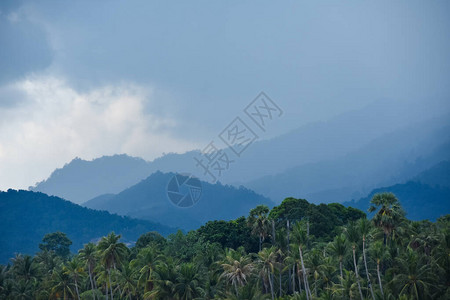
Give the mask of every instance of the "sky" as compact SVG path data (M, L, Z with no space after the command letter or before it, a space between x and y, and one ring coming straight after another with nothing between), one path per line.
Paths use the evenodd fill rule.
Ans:
M215 136L263 90L285 111L282 121L274 123L264 138L277 136L311 122L325 120L344 112L357 109L377 101L422 104L428 101L440 109L448 109L450 90L450 1L288 1L282 2L264 1L13 1L0 1L0 189L25 188L48 177L51 172L76 157L87 159L118 153L125 153L151 160L167 152L182 152L202 147Z

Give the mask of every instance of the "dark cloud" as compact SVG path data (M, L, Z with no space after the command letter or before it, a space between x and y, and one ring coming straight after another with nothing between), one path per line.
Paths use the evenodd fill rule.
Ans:
M41 27L23 18L11 9L5 9L0 16L0 83L11 82L24 76L28 73L42 70L50 65L53 55L46 34Z

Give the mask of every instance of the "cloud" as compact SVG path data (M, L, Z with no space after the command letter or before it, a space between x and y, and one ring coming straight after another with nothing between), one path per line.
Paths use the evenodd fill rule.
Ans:
M169 133L179 125L170 115L161 115L156 102L154 89L127 83L114 86L106 85L84 93L77 92L63 80L52 77L31 76L8 87L8 91L26 96L26 105L18 105L0 106L1 119L0 124L0 189L15 187L25 188L45 178L57 167L61 166L77 156L86 159L92 159L102 155L125 153L151 160L165 152L184 152L197 146L193 143L174 137Z

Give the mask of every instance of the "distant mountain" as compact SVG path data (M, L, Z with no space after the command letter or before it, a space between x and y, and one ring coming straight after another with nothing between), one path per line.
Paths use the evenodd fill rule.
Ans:
M338 160L345 156L355 152L374 140L383 141L382 137L399 130L409 124L426 120L433 114L428 112L426 104L414 105L407 103L400 104L394 101L378 101L360 109L343 113L324 122L314 122L282 135L268 140L263 140L264 133L254 128L260 139L253 144L239 157L231 157L234 162L230 165L230 169L223 173L219 180L224 183L247 186L250 181L254 190L280 201L287 195L296 196L321 201L331 194L341 194L343 200L358 190L347 182L335 181L335 185L326 183L324 187L310 186L303 173L300 181L292 181L298 174L290 169L299 166L304 168L314 164L322 164L324 167L312 167L313 176L328 177L327 162ZM198 149L181 154L168 153L150 162L124 155L104 157L90 161L76 159L52 173L50 177L29 189L62 197L76 203L81 203L98 196L109 193L117 193L137 183L156 171L169 172L191 173L206 181L210 181L196 165L192 157L200 155ZM291 179L276 179L272 182L261 177L282 174ZM331 172L345 173L346 166L338 163ZM417 136L415 130L407 133L411 140ZM217 147L226 147L216 136ZM383 148L379 144L377 149L390 152L389 147ZM375 180L371 180L365 191L371 188ZM363 168L371 166L363 160ZM436 140L430 139L432 145L436 144ZM374 156L366 158L374 162ZM384 173L391 177L390 170ZM403 158L404 153L398 155ZM298 185L298 189L291 188ZM448 120L448 116L442 119ZM399 160L401 164L405 160ZM252 126L250 121L247 125ZM440 141L440 137L435 138Z
M79 204L102 194L109 193L117 193L135 184L152 173L152 170L148 162L140 158L131 157L126 155L115 155L113 156L104 156L100 158L88 161L76 158L62 168L54 171L49 178L39 183L34 187L30 187L30 190L37 191L63 198Z
M450 123L448 118L438 118L410 126L401 130L397 130L377 138L359 149L348 154L334 159L296 166L275 175L266 176L243 184L248 187L276 201L280 201L288 196L305 198L314 203L342 202L348 199L361 197L376 187L387 186L407 180L424 170L441 161L450 159Z
M164 235L174 232L174 229L148 221L132 219L128 217L117 216L104 211L98 211L79 206L63 199L36 192L9 190L5 192L0 192L0 263L5 263L17 253L33 254L39 250L38 246L45 234L58 231L64 232L73 241L72 250L80 249L84 243L97 240L112 231L123 236L124 242L134 242L144 233L151 231L157 231Z
M173 227L179 227L187 230L196 228L208 221L213 220L230 220L242 216L246 216L251 209L260 204L264 204L271 207L275 204L270 200L250 190L243 187L238 188L228 185L216 184L212 184L205 182L201 182L202 190L200 199L194 206L186 208L181 208L174 205L169 199L167 195L167 187L169 182L175 174L169 173L156 172L144 180L114 196L108 195L97 197L83 204L90 208L107 210L112 213L115 213L153 221Z
M407 218L413 220L423 220L427 219L434 222L439 217L450 213L450 188L434 187L418 182L410 181L403 184L398 184L373 190L367 197L343 203L344 206L350 206L366 212L370 205L370 201L375 193L391 192L396 195L407 214Z
M419 174L411 180L419 182L433 186L439 186L443 187L450 188L450 161L443 161L424 171Z
M346 206L351 206L367 212L370 205L370 201L374 194L384 192L391 192L395 194L400 201L407 213L408 218L414 220L421 220L425 219L434 220L443 215L450 213L450 161L443 161L420 173L407 182L390 186L375 189L369 193L367 197L342 203Z

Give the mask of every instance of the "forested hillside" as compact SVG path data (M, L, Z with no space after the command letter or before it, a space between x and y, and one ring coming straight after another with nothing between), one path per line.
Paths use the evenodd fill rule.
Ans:
M171 179L176 174L170 173L155 172L145 179L129 188L115 195L104 195L93 199L83 204L84 206L95 209L107 210L109 212L157 222L168 226L180 228L184 230L188 230L195 229L207 222L211 220L231 220L246 214L252 208L260 204L264 204L272 208L274 204L271 200L244 187L237 188L233 186L223 185L219 183L213 184L201 181L201 197L197 203L193 206L185 209L175 206L169 200L167 194L167 186Z
M82 207L73 203L57 197L51 197L45 194L20 190L9 190L5 192L0 192L0 262L4 263L16 253L33 254L39 250L38 244L47 233L59 231L66 233L73 243L72 250L77 251L85 242L96 241L112 230L123 235L123 242L134 243L141 234L148 231L156 230L165 236L174 230L166 226L143 220L138 220L114 215L104 211L98 211Z
M39 246L41 250L34 257L17 254L8 265L0 266L0 298L5 299L224 299L397 299L450 299L450 215L443 216L434 223L427 221L414 222L407 219L397 198L392 193L374 194L370 209L376 215L369 221L363 212L337 204L313 205L302 199L289 198L271 210L263 204L254 208L246 216L232 221L211 221L194 231L184 234L180 231L165 238L156 232L149 232L141 236L134 247L127 247L120 235L113 232L104 237L97 243L86 243L76 254L68 255L67 245L71 242L61 233L47 234Z

